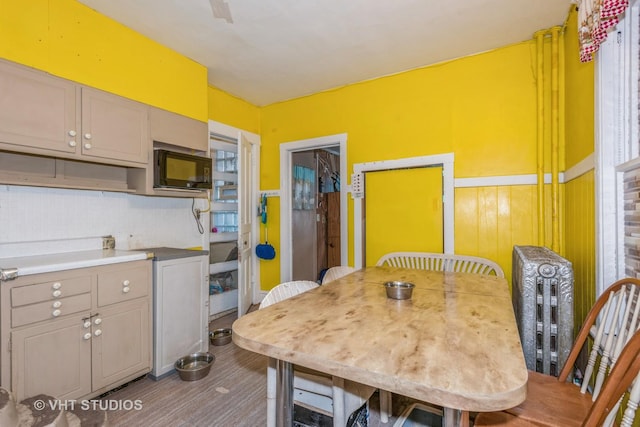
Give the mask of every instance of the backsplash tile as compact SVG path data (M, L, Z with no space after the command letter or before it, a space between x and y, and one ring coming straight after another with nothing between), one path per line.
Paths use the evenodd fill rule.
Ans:
M183 247L208 247L208 235L200 235L191 211L192 199L151 197L109 192L13 186L0 186L0 258L95 249L102 249L102 235L113 235L116 240L116 249L129 250L158 246ZM206 209L207 200L196 199L195 206L201 209ZM202 215L204 230L209 228L207 215Z

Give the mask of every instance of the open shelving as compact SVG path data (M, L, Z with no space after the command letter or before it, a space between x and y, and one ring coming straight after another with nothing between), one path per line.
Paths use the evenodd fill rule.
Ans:
M212 177L213 186L211 198L210 220L211 228L209 237L210 245L210 314L214 315L235 309L238 301L238 292L237 288L238 278L237 244L238 236L238 212L237 189L238 178L237 145L232 141L211 136L210 147L213 166Z

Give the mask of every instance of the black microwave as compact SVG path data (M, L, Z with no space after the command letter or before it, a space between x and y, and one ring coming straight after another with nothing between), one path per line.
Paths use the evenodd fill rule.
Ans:
M166 188L196 190L212 189L212 179L211 174L212 162L211 158L178 152L160 149L154 149L154 188Z

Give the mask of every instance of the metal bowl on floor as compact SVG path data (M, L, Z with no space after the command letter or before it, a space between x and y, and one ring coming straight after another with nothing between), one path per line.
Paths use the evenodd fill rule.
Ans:
M175 368L182 380L187 381L193 381L201 379L208 375L211 367L215 360L215 356L213 354L206 352L197 352L182 357L177 360L175 364Z
M386 290L387 297L390 298L400 300L411 299L413 288L416 286L413 284L408 282L398 281L393 281L384 283Z
M225 345L231 342L232 338L232 329L226 328L221 329L216 329L210 332L209 333L210 343L215 346L220 346Z

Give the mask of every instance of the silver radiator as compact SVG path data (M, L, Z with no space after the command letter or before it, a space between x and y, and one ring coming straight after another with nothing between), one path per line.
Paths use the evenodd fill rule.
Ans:
M512 288L512 301L524 353L527 369L557 376L565 363L573 343L573 271L571 263L548 248L535 246L514 246L513 253Z

